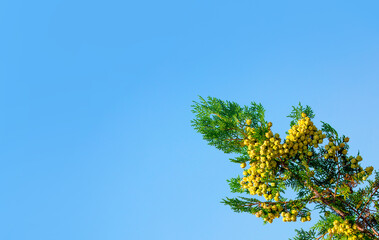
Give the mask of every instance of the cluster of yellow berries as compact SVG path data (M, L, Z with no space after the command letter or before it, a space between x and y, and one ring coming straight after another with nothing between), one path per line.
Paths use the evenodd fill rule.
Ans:
M282 151L282 146L280 143L281 140L278 133L274 135L270 129L273 123L268 123L268 131L265 135L266 139L262 142L260 142L256 139L253 136L255 129L248 127L246 128L248 137L244 140L242 144L248 147L248 153L252 161L250 164L250 168L243 172L244 176L241 182L242 188L247 189L251 195L255 195L264 196L266 200L270 200L274 198L275 201L279 201L279 192L274 193L275 181L275 177L277 173L278 160L277 159L280 155L280 151ZM242 163L240 167L244 168L246 167L246 163ZM251 120L247 120L246 123L251 125Z
M325 136L320 129L319 131L310 119L305 113L302 113L302 119L288 131L290 133L284 143L282 145L280 135L271 131L272 123L268 123L267 130L264 141L253 138L256 129L249 127L252 121L247 119L246 123L248 127L246 127L247 137L243 140L242 145L247 146L249 155L251 159L250 168L244 171L244 176L240 184L241 184L242 188L247 189L251 195L255 195L264 196L266 200L274 199L275 201L279 201L279 192L274 193L275 179L277 172L277 167L281 161L283 164L285 161L299 153L301 159L304 153L311 157L312 152L308 150L308 146L318 147L318 144L321 144L326 136ZM246 163L241 163L242 168L246 168Z
M363 160L361 156L359 154L356 158L352 157L350 157L351 167L352 168L358 168L359 166L359 162Z
M268 125L268 131L265 135L266 139L261 144L256 138L255 140L253 136L255 129L248 127L246 129L249 136L243 141L243 145L248 147L248 153L251 159L255 159L264 163L269 166L275 167L276 163L269 161L274 159L279 156L283 147L280 145L281 140L278 133L274 135L270 129L272 125L271 121Z
M279 134L275 134L271 131L272 123L268 123L266 132L263 139L256 139L254 136L256 129L249 127L253 121L247 119L246 137L242 142L242 146L247 146L248 153L251 159L248 169L245 169L243 173L244 176L240 183L243 189L246 189L252 195L257 195L262 196L267 200L272 200L279 202L280 193L276 187L278 168L279 164L286 164L286 161L300 153L300 157L305 155L312 156L312 152L307 150L309 146L318 147L326 136L314 126L312 121L303 113L301 119L290 129L286 140L282 144ZM262 209L254 214L258 217L262 217L266 221L270 223L281 215L284 222L292 221L296 221L299 214L297 209L287 210L285 212L280 204L268 205L262 204ZM310 214L301 217L302 222L311 220ZM246 168L247 164L242 162L241 168Z
M268 205L264 203L262 205L261 203L262 210L258 211L255 215L258 217L263 217L264 220L270 223L272 223L275 218L279 218L280 216L280 212L283 211L283 207L282 206L278 204L272 205Z
M290 210L289 209L287 213L280 204L273 204L269 205L265 203L262 203L261 206L263 208L254 214L258 217L262 217L266 222L272 223L275 218L279 218L281 216L283 217L283 221L286 222L296 222L298 214L299 214L298 210L294 209ZM301 217L301 222L309 221L311 220L310 213L309 211L306 216Z
M365 168L365 171L363 171L363 170L359 172L355 175L354 179L358 181L366 180L372 173L374 169L372 166Z
M325 146L325 150L327 150L327 152L324 156L325 159L333 159L337 162L338 160L337 153L340 152L344 155L348 154L347 153L347 149L345 149L345 144L344 142L348 142L349 140L350 139L346 138L343 140L345 141L336 146L332 138L329 138L329 142L328 145Z
M327 136L320 131L322 130L317 130L317 128L306 114L302 112L302 119L298 120L298 124L292 126L292 128L288 131L289 135L286 137L286 141L283 145L285 152L290 156L288 157L292 157L299 152L301 155L306 154L309 156L312 156L312 152L308 150L308 146L312 146L317 148L319 144L323 143L323 139Z
M274 198L275 201L279 201L279 191L274 194L273 193L273 187L275 187L275 182L271 182L271 184L266 183L262 178L267 177L271 178L269 179L274 179L274 174L272 171L268 171L256 165L260 164L255 162L250 164L251 168L243 172L244 176L240 184L241 184L242 188L247 189L251 195L255 195L264 196L266 200L270 200Z
M283 222L296 222L298 214L298 211L294 209L289 212L282 212L281 215L283 218ZM310 212L308 212L306 216L301 217L301 222L303 222L310 221L311 219Z
M330 235L335 235L333 234L340 235L345 235L347 238L347 240L352 240L363 239L363 234L359 233L359 229L358 231L357 228L356 224L351 224L347 221L349 220L341 221L335 220L333 223L333 227L327 230Z
M302 113L302 118L288 130L288 135L282 144L279 134L275 134L271 131L272 123L268 123L267 128L255 129L250 127L252 120L246 120L246 136L240 144L247 147L247 152L251 160L247 170L247 163L242 163L240 167L244 169L240 184L242 188L247 190L252 195L257 195L262 196L268 201L273 200L278 203L266 204L262 202L260 211L254 213L258 217L262 217L265 221L270 223L276 218L282 216L284 222L296 221L297 217L301 217L301 222L311 221L310 212L307 215L299 214L300 208L286 207L283 209L282 203L279 202L280 198L280 192L276 185L279 167L284 167L288 165L288 161L297 155L301 159L312 157L313 154L309 147L318 148L326 137L313 123L309 117ZM350 162L352 168L358 168L362 157L358 155L356 158L350 157L348 160L346 156L347 152L346 145L350 138L345 138L342 143L338 144L330 137L329 142L325 147L326 152L325 159L332 159L337 162L341 153L344 160ZM333 228L329 229L329 234L343 234L348 235L349 240L361 239L355 234L357 231L355 225L351 225L346 221L342 223L336 221ZM365 180L372 172L374 168L370 167L363 171L356 173L355 180ZM260 134L262 130L265 131L264 136L256 138L255 136ZM313 176L314 172L309 170L309 176ZM289 177L284 173L284 178ZM303 161L307 168L307 162Z
M368 167L364 170L366 171L368 175L371 175L374 169L371 165L370 167Z

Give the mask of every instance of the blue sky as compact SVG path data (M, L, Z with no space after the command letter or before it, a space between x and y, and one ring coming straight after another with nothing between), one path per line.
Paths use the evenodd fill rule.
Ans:
M267 119L273 122L275 132L284 133L289 125L288 112L300 101L313 107L317 121L326 121L351 138L352 153L360 150L367 164L379 168L377 159L379 68L379 21L377 1L141 1L31 1L5 0L0 2L0 107L1 111L0 126L0 239L61 240L215 239L288 239L301 224L276 222L263 226L261 220L251 215L234 213L220 202L223 197L231 195L225 180L241 173L239 166L228 162L228 156L207 145L191 127L191 104L199 96L211 96L244 104L254 101L262 103L267 110Z

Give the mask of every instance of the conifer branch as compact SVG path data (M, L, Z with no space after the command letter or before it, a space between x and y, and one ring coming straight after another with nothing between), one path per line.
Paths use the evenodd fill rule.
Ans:
M241 107L236 103L208 97L207 100L200 97L200 102L193 105L193 111L196 116L191 125L200 133L209 144L227 153L233 153L239 155L229 160L239 164L243 169L243 177L239 177L228 180L232 192L241 194L258 195L266 200L242 197L234 198L226 198L223 203L230 206L235 212L249 212L270 223L281 215L284 221L295 221L299 217L302 222L311 220L310 215L312 210L307 208L308 203L314 203L316 208L329 217L322 218L311 231L297 230L296 240L305 240L326 238L344 240L379 239L377 219L379 206L375 201L375 211L370 209L373 199L377 195L379 188L379 174L377 172L375 182L369 181L370 186L362 189L354 190L358 185L364 183L372 173L373 167L363 169L361 165L362 156L349 156L349 138L342 136L329 124L322 122L322 127L320 131L311 120L315 115L309 106L304 107L300 104L292 109L290 127L284 141L279 135L272 132L271 128L272 124L264 119L265 110L261 104L253 103L249 106ZM298 195L293 199L288 200L282 196L288 188L292 189ZM329 140L325 146L320 145L325 141Z

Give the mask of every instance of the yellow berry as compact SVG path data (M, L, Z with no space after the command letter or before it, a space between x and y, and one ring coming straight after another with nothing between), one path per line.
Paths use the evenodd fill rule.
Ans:
M240 166L241 168L245 168L246 167L246 163L242 163Z
M369 168L368 166L365 170L369 173L373 173L372 172L374 168L371 166Z

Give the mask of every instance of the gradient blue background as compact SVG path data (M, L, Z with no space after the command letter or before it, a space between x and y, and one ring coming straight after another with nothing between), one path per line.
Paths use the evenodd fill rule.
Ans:
M326 121L351 138L352 154L361 151L367 165L379 168L378 158L379 24L379 1L166 1L96 1L36 1L2 0L0 4L0 165L0 240L62 240L215 239L219 240L240 239L287 239L295 234L293 229L311 224L277 222L263 226L261 220L251 215L235 213L218 202L225 196L232 196L225 180L242 172L238 165L230 163L226 155L207 145L190 126L192 101L201 96L212 96L246 105L253 101L260 102L267 108L267 119L274 122L274 130L284 134L290 121L285 117L299 101L312 106L316 114L316 122Z

